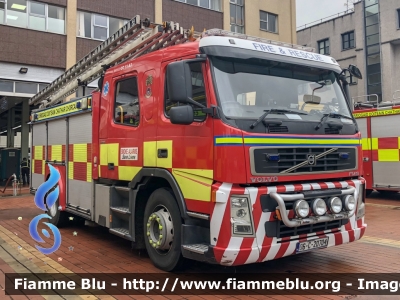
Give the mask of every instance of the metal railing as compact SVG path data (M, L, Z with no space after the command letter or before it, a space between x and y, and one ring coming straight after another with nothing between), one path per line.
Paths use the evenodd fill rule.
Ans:
M343 12L339 13L323 18L317 20L310 23L307 23L296 28L296 31L304 30L305 29L322 23L328 21L332 20L339 17L347 15L354 12L354 9L350 9Z
M377 94L371 94L369 95L365 95L353 97L352 98L353 105L356 106L358 104L378 104L379 100L379 98ZM358 98L368 99L365 101L357 101L356 103L355 99L359 99ZM376 101L372 101L371 102L370 97L373 97L373 95L376 99Z

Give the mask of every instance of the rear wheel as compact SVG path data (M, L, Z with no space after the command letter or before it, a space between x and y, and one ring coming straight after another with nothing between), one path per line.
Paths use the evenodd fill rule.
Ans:
M373 189L366 189L366 195L367 197L371 195L373 191Z
M144 216L144 229L145 243L148 254L154 265L158 268L168 272L179 269L181 267L184 260L181 253L181 230L182 222L180 212L175 198L169 189L161 188L152 193L146 205Z
M66 212L60 211L59 208L59 202L58 198L57 201L50 207L48 207L47 213L51 218L48 222L58 227L62 227L66 226L68 222L68 218L70 215Z

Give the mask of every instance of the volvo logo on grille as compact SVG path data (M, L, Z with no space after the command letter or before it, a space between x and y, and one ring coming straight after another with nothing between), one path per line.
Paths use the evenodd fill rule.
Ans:
M316 163L316 156L314 155L307 155L307 161L308 165L315 165Z

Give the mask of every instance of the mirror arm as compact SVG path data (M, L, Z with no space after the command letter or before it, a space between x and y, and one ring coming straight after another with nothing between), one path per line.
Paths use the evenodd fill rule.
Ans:
M188 101L187 101L188 103L201 108L205 108L207 107L201 104L196 101L195 102L192 98L188 97Z

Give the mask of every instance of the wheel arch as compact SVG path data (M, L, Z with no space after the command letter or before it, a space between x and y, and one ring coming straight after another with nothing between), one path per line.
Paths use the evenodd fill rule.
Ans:
M148 199L154 191L160 188L166 188L170 190L171 194L175 197L180 213L182 219L186 220L190 218L187 213L186 204L182 193L174 177L166 169L150 168L143 168L133 179L129 184L131 190L129 198L132 203L133 220L132 225L132 231L134 243L134 247L137 249L144 249L145 245L143 232L144 212Z
M169 171L164 169L154 168L143 168L132 180L129 185L130 188L139 190L143 187L145 189L150 186L155 186L154 190L162 187L171 188L177 202L180 212L182 218L185 219L189 218L185 201L183 194L178 184L175 179ZM136 197L134 197L133 202L134 204L136 201ZM157 187L156 183L162 183ZM165 183L169 184L166 187ZM138 186L142 184L144 186Z

